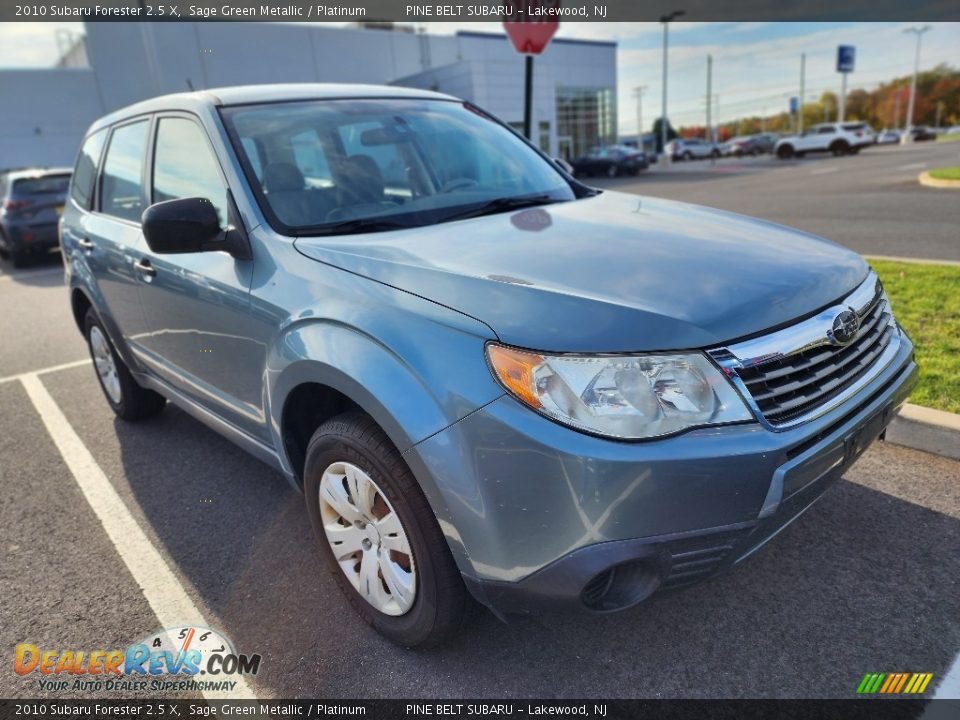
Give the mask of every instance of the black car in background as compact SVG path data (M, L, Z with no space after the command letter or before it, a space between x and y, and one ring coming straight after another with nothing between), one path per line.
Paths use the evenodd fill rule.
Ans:
M775 133L762 133L751 135L734 137L722 146L722 154L726 156L733 156L740 157L746 155L755 155L771 153L779 135Z
M647 169L649 164L644 152L635 148L619 145L594 148L586 155L576 159L571 163L575 176L586 176L605 175L609 177L616 177L620 175L637 175L639 171Z
M937 136L937 133L929 127L921 126L915 126L909 130L913 140L917 142L922 141L929 141L936 140Z
M0 172L0 256L12 259L15 267L21 267L28 256L48 252L59 247L58 222L64 206L72 170L65 168L49 168L45 169L19 169Z

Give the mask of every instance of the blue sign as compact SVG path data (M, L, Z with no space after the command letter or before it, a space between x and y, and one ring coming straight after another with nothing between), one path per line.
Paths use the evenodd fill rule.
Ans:
M789 113L794 114L799 110L799 99L796 95L789 98Z
M854 71L855 57L855 47L848 45L839 45L837 53L837 72L844 73L848 73Z

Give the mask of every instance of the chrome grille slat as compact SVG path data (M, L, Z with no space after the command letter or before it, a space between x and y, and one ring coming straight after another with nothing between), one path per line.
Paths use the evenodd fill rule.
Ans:
M741 374L752 393L752 384L773 380L796 372L807 371L824 362L832 360L837 354L838 347L826 345L807 352L785 358L780 367L772 368L764 372L763 378L748 379ZM870 333L884 317L890 317L884 312L878 312L868 317L865 325L861 327L860 334ZM761 364L750 369L763 369L765 365ZM846 350L858 344L853 344L839 350ZM791 358L798 358L793 362L787 362ZM876 309L876 305L870 310Z
M859 360L851 365L847 371L820 384L814 393L807 395L802 395L786 401L778 401L772 408L764 410L764 416L773 421L778 422L789 418L806 410L809 405L816 404L822 398L849 385L879 357L886 345L885 343L875 343L866 355L859 356ZM888 329L885 335L889 336L892 330Z
M852 344L843 348L835 348L828 364L820 363L814 368L802 368L796 372L801 374L800 378L781 380L786 375L782 374L772 384L769 380L769 374L745 381L755 400L759 403L816 381L822 377L852 362L871 349L876 341L881 338L886 327L885 323L878 328L878 321L889 321L889 314L881 312L867 330Z
M893 350L899 345L899 340L891 347L891 342L899 336L885 296L875 274L871 271L865 281L842 301L806 320L770 334L712 351L711 356L734 377L744 393L748 394L754 409L772 429L791 427L824 412L851 395L889 362ZM853 310L858 316L860 326L853 341L841 346L832 342L829 333L835 318L845 310Z

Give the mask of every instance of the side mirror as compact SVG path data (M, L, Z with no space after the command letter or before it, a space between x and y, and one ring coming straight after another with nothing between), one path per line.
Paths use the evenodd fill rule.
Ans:
M563 158L558 157L553 159L557 166L569 175L574 176L574 168Z
M142 215L142 228L144 236L151 251L160 254L191 253L214 251L224 251L239 259L251 259L250 249L245 234L235 226L235 211L230 197L230 225L225 229L221 229L216 207L206 198L184 198L155 203L147 208Z
M145 238L151 250L157 254L174 253L193 253L203 251L205 244L215 241L221 232L217 211L209 200L202 198L186 198L160 202L149 206L142 215L142 227Z

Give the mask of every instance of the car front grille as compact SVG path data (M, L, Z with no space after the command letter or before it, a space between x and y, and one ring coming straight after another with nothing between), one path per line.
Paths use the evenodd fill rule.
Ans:
M860 333L851 344L843 347L824 345L797 353L778 360L739 370L740 376L764 417L771 423L779 424L805 414L843 391L868 371L888 344L894 329L890 323L890 315L886 300L881 296L862 320Z
M875 275L871 273L867 281L841 303L798 325L757 339L711 352L715 360L740 380L742 390L749 394L756 409L772 427L792 425L811 416L856 385L881 369L879 361L898 331L891 315L888 302ZM859 328L853 340L845 345L833 344L829 333L834 318L845 310L854 310L859 320Z

